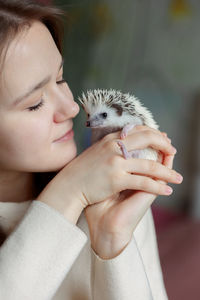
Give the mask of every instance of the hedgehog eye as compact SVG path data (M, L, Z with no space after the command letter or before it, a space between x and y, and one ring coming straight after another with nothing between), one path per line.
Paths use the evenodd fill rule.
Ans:
M107 113L105 112L101 114L104 119L107 118Z

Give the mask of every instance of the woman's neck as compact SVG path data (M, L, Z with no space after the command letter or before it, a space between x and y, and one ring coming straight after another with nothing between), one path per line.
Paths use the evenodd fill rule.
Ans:
M5 171L1 171L0 169L0 202L20 202L27 201L32 199L34 194L34 186L33 173L13 172Z

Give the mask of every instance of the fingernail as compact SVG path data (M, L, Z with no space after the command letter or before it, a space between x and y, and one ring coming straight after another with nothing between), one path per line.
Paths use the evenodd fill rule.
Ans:
M183 179L182 175L178 174L176 176L177 182L181 183L183 180Z
M172 194L173 190L171 187L167 186L165 189L166 194L168 195Z

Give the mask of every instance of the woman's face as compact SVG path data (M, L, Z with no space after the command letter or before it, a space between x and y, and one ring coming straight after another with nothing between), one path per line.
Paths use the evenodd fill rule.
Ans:
M10 45L7 53L0 84L0 170L8 170L34 172L40 172L57 171L63 167L76 156L76 146L73 138L73 134L68 136L68 139L64 141L56 141L72 128L73 124L72 119L79 113L79 106L74 100L67 83L59 83L63 77L62 57L48 29L41 22L34 22L28 31L24 30L23 35L19 35ZM17 101L35 87L37 87L31 94L24 97L22 101Z

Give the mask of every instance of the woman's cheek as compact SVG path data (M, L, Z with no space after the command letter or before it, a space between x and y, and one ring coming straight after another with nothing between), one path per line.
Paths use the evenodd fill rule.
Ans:
M46 138L47 138L49 134L50 124L49 120L46 117L46 116L38 114L38 118L35 116L31 116L38 113L37 111L35 112L30 112L30 118L23 123L25 124L22 124L22 128L24 125L26 128L26 130L24 132L24 137L28 139L30 138L35 141L41 138L45 139Z

